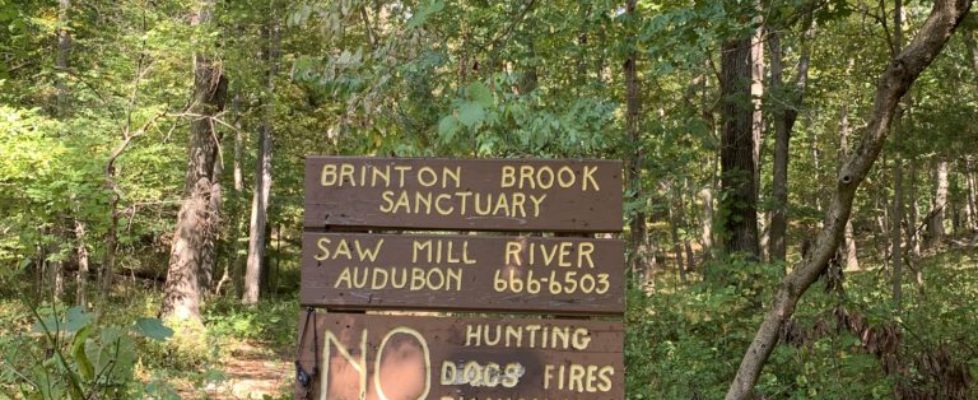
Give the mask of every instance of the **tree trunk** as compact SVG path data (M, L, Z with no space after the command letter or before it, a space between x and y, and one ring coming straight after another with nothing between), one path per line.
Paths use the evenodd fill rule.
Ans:
M75 225L76 253L77 254L78 268L76 275L76 289L75 304L87 310L87 281L89 273L89 255L86 243L86 225L80 220L75 219Z
M859 266L856 241L854 236L852 220L851 219L846 222L843 241L839 249L840 259L844 261L844 270L858 270ZM840 111L840 144L839 151L840 169L842 166L841 161L848 159L850 153L849 138L851 130L848 114L848 104L842 104ZM849 65L853 66L853 61L851 58Z
M849 217L856 190L865 178L880 152L887 136L896 109L900 100L920 74L940 52L970 7L971 2L967 0L937 0L929 16L912 42L891 61L879 81L870 118L859 145L839 172L835 190L826 214L824 227L818 232L814 247L799 265L784 278L762 323L748 348L725 398L729 400L748 399L765 363L777 343L783 324L791 318L799 298L824 271L830 259L835 252Z
M721 227L725 248L728 253L745 253L756 260L759 256L757 217L757 191L755 179L756 165L754 161L754 140L752 128L752 105L750 101L751 61L750 63L751 37L725 42L721 50L721 95L722 99L721 116L723 128L721 150L721 189L723 193L720 200L721 220Z
M671 185L673 201L669 211L670 223L670 231L673 244L673 252L676 262L677 272L681 281L685 282L687 269L684 259L683 247L679 232L683 217L681 209L684 207L682 199L681 190L678 184L672 181Z
M910 179L909 189L907 194L909 199L909 210L905 204L905 212L908 211L908 215L905 216L904 225L907 230L907 246L911 251L912 256L910 264L910 268L921 257L921 230L917 228L920 214L918 196L919 167L920 163L918 156L914 155L910 157L909 165L910 165L909 171Z
M936 183L935 194L933 200L928 222L928 237L927 248L934 248L938 246L942 240L944 235L944 222L946 218L946 211L948 199L948 161L941 160L936 163L936 167L934 173L934 180Z
M266 235L267 213L272 177L271 171L272 131L272 119L274 115L274 95L279 49L280 26L273 7L270 23L266 30L266 46L265 57L268 64L265 99L263 106L263 114L259 136L259 156L256 163L255 178L255 186L251 211L249 245L242 301L245 304L256 304L259 299L262 275L267 273L267 264L263 262L265 258L267 237Z
M191 121L189 151L184 192L186 196L180 208L174 234L160 315L164 317L200 323L201 282L206 283L206 275L213 270L213 254L219 222L220 184L215 172L220 170L218 159L219 135L211 118L224 108L227 92L227 80L223 73L221 64L210 55L199 49L194 53L194 75L193 98L190 113L195 115ZM197 11L192 20L193 25L207 25L211 21L214 5L213 0L201 0Z
M632 150L628 164L629 184L634 194L630 201L637 203L643 201L641 174L641 166L644 156L641 150L641 135L639 122L641 111L640 84L637 78L636 52L632 49L628 54L623 67L625 86L626 105L625 126ZM648 241L644 210L638 210L630 221L631 246L633 253L631 268L634 276L638 276L638 272L644 270L648 262L647 258L651 256L646 245ZM630 21L634 21L636 12L636 0L627 0L626 5L626 11Z
M968 229L974 230L978 229L978 192L975 175L972 158L966 156L965 181L966 179L967 191L968 225Z
M243 153L243 135L240 120L240 91L236 90L232 99L232 112L235 117L234 148L233 170L234 190L239 193L243 190L243 174L242 169Z
M797 76L793 88L784 88L783 71L783 54L781 44L781 33L775 30L769 33L769 41L771 56L771 82L772 92L776 95L783 96L783 100L775 102L774 111L774 122L776 138L773 171L772 194L774 204L771 216L769 254L771 261L784 261L786 257L786 247L788 200L788 168L790 154L789 150L791 134L798 115L798 109L802 104L807 83L810 55L807 45L802 44L797 70ZM813 33L814 27L810 25L805 34L805 39L809 39Z
M713 245L713 220L714 216L713 195L713 188L709 185L702 188L699 193L702 203L701 230L700 240L703 254L708 254Z
M901 307L902 299L902 278L903 260L901 226L902 228L904 211L903 198L902 157L899 150L902 142L901 133L901 121L904 110L898 101L893 119L893 134L896 150L893 157L893 177L894 199L892 203L890 234L891 256L891 262L893 270L892 279L892 295L898 311ZM902 49L902 0L896 0L896 7L893 14L894 22L894 49Z
M766 29L763 18L762 3L757 0L756 5L758 12L755 19L758 27L755 31L751 40L750 57L750 95L752 105L751 128L753 144L752 151L752 159L754 166L753 176L755 191L759 191L761 186L761 156L763 144L764 127L763 106L765 70L764 49L764 37ZM759 254L769 254L769 227L762 213L756 213L759 236Z
M59 77L56 81L56 108L55 115L62 120L67 119L69 108L69 92L66 80L62 77L67 75L68 61L71 45L71 36L68 28L70 5L70 0L59 0L57 40L57 50L55 60L55 67ZM64 298L65 283L64 278L64 263L60 258L52 262L52 271L54 286L54 299L60 300ZM57 234L65 238L69 236L59 228ZM55 226L62 226L59 222Z
M59 0L58 28L57 33L57 51L55 59L55 70L63 76L67 76L68 65L68 61L71 45L71 37L67 26L69 22L68 14L71 6L70 0ZM64 78L57 78L56 83L57 96L56 115L60 118L64 118L67 114L69 103L69 94L66 82Z
M978 195L976 195L976 179L974 174L973 159L971 156L965 156L965 179L967 187L967 210L968 229L974 230L978 230ZM970 64L973 72L976 78L976 83L978 83L978 46L975 39L976 32L973 27L972 30L966 32L962 35L967 48Z

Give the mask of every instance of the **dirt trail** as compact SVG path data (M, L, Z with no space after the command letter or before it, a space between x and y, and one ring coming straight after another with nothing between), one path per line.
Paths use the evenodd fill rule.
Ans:
M276 353L268 348L250 342L242 342L234 345L229 356L222 362L226 380L216 387L206 390L209 398L219 400L262 399L265 394L277 399L291 387L293 374L291 363L285 355Z

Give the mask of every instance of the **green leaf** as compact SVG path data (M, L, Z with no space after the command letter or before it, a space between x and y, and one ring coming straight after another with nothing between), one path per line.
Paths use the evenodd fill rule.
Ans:
M87 326L92 322L93 318L91 314L86 312L79 306L69 308L63 328L66 332L72 333L80 330Z
M406 25L407 29L414 29L422 26L430 16L444 9L444 1L440 0L435 0L419 8L415 14L411 17Z
M477 81L470 84L467 88L467 94L471 100L485 107L491 106L493 103L493 96L490 90L483 84Z
M78 332L75 336L72 343L71 353L77 363L80 374L86 380L90 380L94 378L94 368L85 351L85 344L91 332L91 326L87 326L78 331Z
M465 102L460 107L458 115L458 120L470 129L474 127L484 119L485 115L485 111L483 106L477 103L471 102Z
M450 142L459 128L459 124L457 119L452 115L447 115L440 120L438 124L438 133L442 140L446 142Z
M173 330L162 323L162 321L157 318L149 318L143 317L136 320L133 330L142 336L156 340L161 341L165 340L173 335Z

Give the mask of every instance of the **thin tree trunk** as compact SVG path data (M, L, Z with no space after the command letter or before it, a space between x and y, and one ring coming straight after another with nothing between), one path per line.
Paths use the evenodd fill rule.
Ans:
M800 297L823 272L841 240L845 225L849 218L855 193L879 155L888 133L896 109L900 100L920 74L940 52L970 7L971 2L966 0L937 0L930 15L921 27L913 41L890 62L879 81L872 111L860 144L839 173L836 187L826 215L824 228L818 232L815 245L807 257L784 278L763 321L745 354L725 398L729 400L749 399L753 394L753 388L767 360L777 343L783 324L791 318Z
M268 29L267 39L266 56L269 67L266 79L266 102L259 137L259 156L256 164L255 177L255 187L251 211L249 246L242 301L245 304L254 304L258 302L264 276L268 274L265 254L267 250L267 212L271 183L271 120L273 113L274 76L276 72L278 25L277 21L273 21Z
M921 237L922 229L917 229L920 218L920 204L918 197L920 162L917 155L910 156L910 182L908 195L910 200L909 215L905 217L905 229L909 229L907 240L913 256L911 264L915 264L917 260L921 257L922 238Z
M876 218L877 230L874 236L875 246L878 250L883 269L887 271L891 270L889 263L891 258L889 252L890 248L889 241L889 200L885 192L876 198L876 208L879 212ZM885 174L882 170L880 173L881 183L877 185L881 187L885 178ZM886 160L884 156L880 163L882 165L886 165Z
M721 186L723 194L720 199L724 245L728 253L744 253L757 260L760 254L758 239L757 214L757 189L755 180L754 141L752 129L752 104L745 100L750 98L751 64L751 37L725 42L721 49L721 95L722 99L721 116L723 128L721 148Z
M761 187L761 156L763 144L764 126L763 106L765 69L764 48L764 37L766 30L761 1L755 1L758 10L755 23L759 26L755 31L751 41L750 58L750 92L752 105L751 128L753 143L752 154L754 167L753 176L755 191L759 191ZM759 235L760 255L769 255L769 227L763 213L756 213Z
M949 190L951 194L947 199L947 209L949 212L950 225L951 231L948 233L953 237L958 235L961 233L962 221L960 197L959 195L954 195L961 193L960 178L958 174L949 174Z
M891 214L891 262L893 270L892 281L892 292L893 300L899 310L902 304L902 272L903 267L902 236L901 231L904 210L903 201L903 185L902 156L898 150L894 154L893 161L893 177L894 197ZM894 48L898 51L902 49L902 0L896 0L896 7L893 14L894 21ZM893 139L897 149L901 147L901 120L904 109L898 102L893 119Z
M70 10L71 4L70 0L59 0L58 28L57 33L57 50L55 62L56 70L62 73L61 77L67 74L68 66L68 61L71 45L71 37L67 26L69 22L68 14ZM58 78L56 81L57 96L56 113L58 117L63 118L67 115L69 104L69 94L67 84L64 78Z
M978 230L978 194L976 194L976 179L974 173L973 158L970 156L965 156L965 177L967 188L967 203L968 229L974 230ZM976 44L975 36L976 32L974 28L962 34L967 49L970 63L973 72L975 76L975 81L978 85L978 44Z
M854 235L852 219L847 221L844 234L843 242L840 246L840 253L844 262L844 266L845 270L859 270L857 246ZM851 133L851 129L848 114L848 104L842 104L840 111L840 146L839 150L840 170L842 166L841 161L848 159L850 154L849 137ZM853 60L850 58L849 66L853 66Z
M75 228L76 250L78 265L78 270L76 276L76 289L75 304L87 310L87 281L89 273L89 253L86 244L86 224L80 220L75 219Z
M702 248L702 252L705 254L709 252L713 245L713 220L714 216L713 195L713 188L709 185L702 188L699 193L699 196L702 202L701 230L700 240Z
M55 301L61 302L64 301L65 286L64 273L64 262L59 259L57 260L50 260L53 285ZM56 243L54 249L56 249L58 245Z
M718 172L719 158L719 153L716 158L711 158L710 178L708 182L703 186L699 192L699 196L702 202L701 229L701 250L705 259L711 253L714 245L714 231L713 227L714 219L714 190L719 186L718 181L719 176ZM701 115L704 121L710 130L711 137L716 137L716 125L708 97L709 85L709 76L704 74L701 84Z
M948 176L948 161L941 160L936 163L936 167L934 173L934 180L936 183L935 193L932 204L932 212L928 221L928 230L929 232L927 246L929 248L934 248L938 246L942 240L945 233L944 228L944 222L946 218L946 211L948 200L948 189L949 185Z
M36 304L40 304L44 296L43 290L45 286L46 264L45 260L47 256L46 252L46 248L43 243L43 240L39 240L36 244L35 251L35 259L33 264L34 275L33 280L34 288L33 286L34 302ZM46 228L41 228L38 233L43 237Z
M968 229L974 230L978 229L978 197L976 179L974 172L973 162L970 157L966 157L965 160L966 165L965 172L965 177L967 188Z
M57 48L55 66L59 76L67 76L68 61L71 45L71 36L68 28L69 18L69 13L71 5L70 0L59 0L57 40ZM57 91L55 113L58 118L63 120L67 118L69 110L69 90L65 79L59 77L56 81L56 87ZM54 298L61 301L64 297L65 284L64 275L64 263L60 258L52 262L52 271L54 286ZM67 237L59 228L57 234ZM60 222L55 226L61 226Z
M819 145L817 132L812 131L810 134L810 141L809 146L812 158L814 181L814 189L812 193L812 199L811 203L819 214L821 214L823 210L822 201L822 191L821 182L823 181L821 165L821 152L818 146ZM818 228L822 227L823 221L818 221Z
M219 221L220 185L215 172L219 172L219 133L214 128L212 118L224 108L227 95L227 80L223 73L221 65L213 56L201 50L206 47L198 44L199 48L194 55L194 76L193 99L190 111L194 116L191 122L189 152L184 192L186 196L179 212L172 245L160 316L200 323L200 304L202 295L201 278L213 269L213 253ZM210 23L214 6L213 0L201 0L192 21L192 25L206 25ZM204 34L200 41L210 35Z
M807 45L803 43L797 69L798 70L793 87L784 88L781 37L780 32L772 30L769 34L769 43L771 55L771 80L772 92L778 95L783 95L783 100L774 106L774 121L776 137L773 171L772 194L774 205L771 216L769 256L771 261L784 261L786 257L786 246L788 203L788 169L790 153L789 148L793 127L797 119L798 111L802 104L807 83L810 55ZM804 34L807 41L814 33L814 28L811 24Z
M631 201L639 203L643 199L641 175L641 167L644 157L641 144L641 134L639 122L641 115L641 94L640 83L637 78L636 54L634 50L629 52L624 63L623 71L625 83L626 109L625 122L626 130L632 149L628 165L629 184L634 194ZM634 251L631 265L633 276L637 276L638 271L646 270L649 256L647 245L648 241L645 218L645 212L640 210L634 215L630 224L631 238L631 246ZM630 21L634 21L636 12L636 0L627 0L626 5L626 12Z
M670 231L673 244L673 252L676 262L677 272L682 282L686 282L686 267L681 239L679 233L682 218L681 211L682 207L684 207L681 196L681 191L675 182L671 182L670 185L672 193L673 201L669 211L670 223Z
M240 193L243 189L243 175L242 168L243 156L242 152L243 148L243 135L240 120L240 93L237 89L232 99L232 112L235 116L234 149L233 171L234 191Z
M256 304L259 299L262 275L267 274L267 263L264 262L265 258L267 237L266 232L266 226L268 219L267 213L272 177L271 171L272 133L272 119L274 115L274 95L279 49L280 25L273 9L266 36L267 41L265 54L268 65L266 80L266 95L259 137L259 156L256 164L255 179L255 185L251 213L248 257L246 267L244 291L242 299L243 304Z

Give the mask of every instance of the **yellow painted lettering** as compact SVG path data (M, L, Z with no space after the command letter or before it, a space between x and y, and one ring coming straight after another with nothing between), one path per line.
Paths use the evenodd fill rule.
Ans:
M589 184L592 186L594 191L600 191L599 186L594 176L597 170L598 166L584 166L584 171L582 179L582 191L587 191Z
M545 166L538 168L536 174L536 178L537 186L542 189L550 189L553 185L555 178L553 169L549 166Z
M388 187L390 184L390 165L386 165L384 169L381 169L375 166L374 166L372 170L371 181L371 187L377 187L378 178L383 179L383 187Z
M576 176L574 172L570 166L563 166L558 170L557 175L557 179L558 185L562 188L569 188L574 184L576 180Z
M611 366L604 366L599 370L598 375L599 382L597 386L597 389L602 392L607 392L611 390L612 386L611 376L613 376L615 372L614 368Z
M394 203L393 197L394 193L391 191L383 191L381 195L383 202L379 208L380 211L384 213L391 213L393 209Z
M321 182L322 186L327 187L332 186L336 184L337 178L337 168L335 164L324 164L321 173Z
M454 187L458 189L461 185L461 167L456 165L454 171L447 167L443 167L442 184L442 188L447 188L450 180L454 182Z
M520 168L519 187L520 189L524 188L524 181L530 182L526 186L532 189L536 189L536 185L533 179L533 167L528 165L521 165Z
M340 257L340 256L344 256L347 260L352 260L353 256L350 248L348 243L346 239L341 239L335 250L333 257L334 260Z
M426 251L426 255L425 262L430 263L432 259L432 240L428 240L422 241L414 240L412 246L412 263L418 263L418 253L422 251Z
M546 198L548 194L544 194L537 196L531 194L530 199L533 204L534 213L533 216L535 217L539 217L541 208L541 204Z
M558 262L558 267L571 267L571 262L567 259L570 255L573 244L572 242L561 242L559 247L560 247Z
M417 179L420 184L425 187L430 187L436 184L438 179L434 169L428 166L424 166L419 169L417 175Z
M515 169L513 166L503 166L501 170L501 177L500 188L507 188L512 187L516 184Z
M398 173L399 177L398 182L399 180L399 187L402 188L404 187L405 179L405 173L413 168L410 166L401 165L397 165L393 167Z
M349 186L357 186L354 180L354 167L352 164L344 163L340 167L338 186L343 186L348 179Z
M320 250L322 252L314 257L316 261L322 261L328 259L330 254L328 247L327 247L331 241L330 238L322 237L317 240L317 246Z
M372 250L368 247L362 246L359 240L355 241L355 247L360 261L366 261L375 262L376 258L382 248L384 241L383 237L377 241Z
M523 249L522 243L515 241L507 241L505 249L504 266L522 266L522 261L520 255Z
M595 268L594 262L592 258L592 254L595 248L594 244L590 242L583 242L579 244L578 250L578 254L577 267L582 267L584 264L583 260L586 259L587 261L587 265L591 268Z
M436 196L434 203L436 211L441 215L450 215L454 210L454 206L442 207L442 200L451 201L451 195L442 193Z
M339 277L334 284L334 288L340 288L345 281L345 288L349 289L353 286L351 274L350 267L345 267L341 272Z

